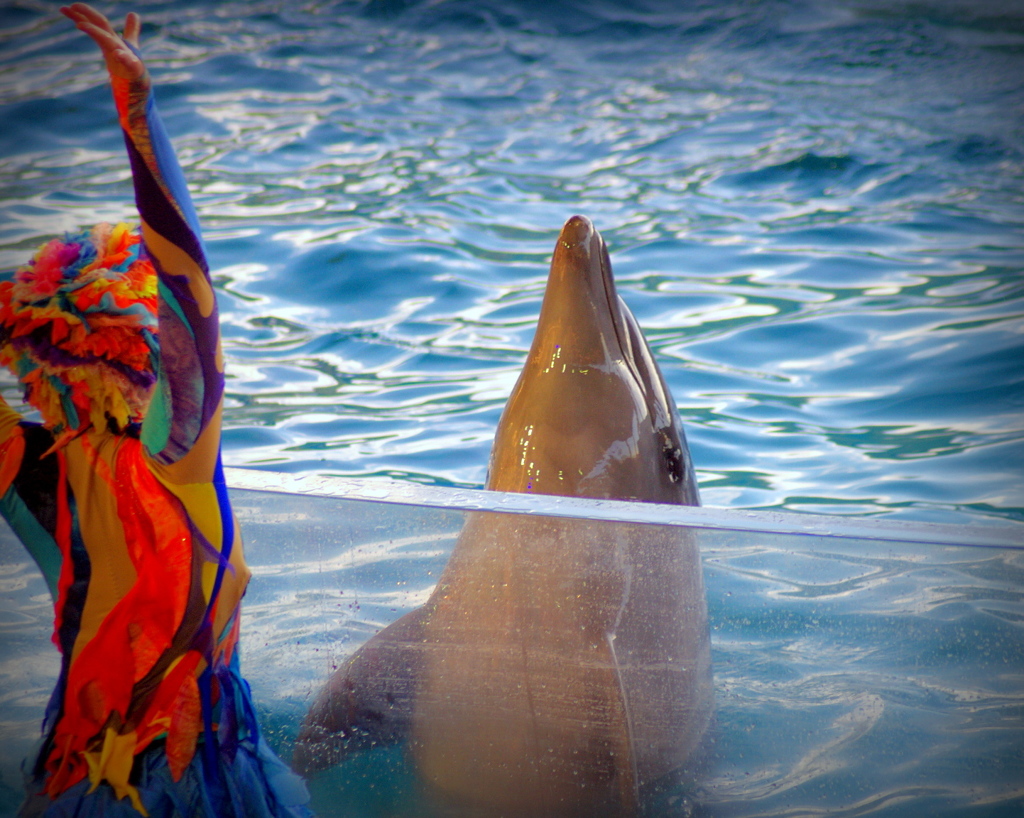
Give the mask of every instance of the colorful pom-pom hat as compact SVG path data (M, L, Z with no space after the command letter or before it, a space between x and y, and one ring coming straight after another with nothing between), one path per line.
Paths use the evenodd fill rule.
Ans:
M25 387L25 400L40 411L44 424L58 437L82 431L90 425L100 429L112 426L116 432L141 419L151 396L158 354L156 273L146 253L138 231L125 224L112 225L103 223L88 231L43 243L29 263L17 269L12 280L0 282L0 362L11 370Z

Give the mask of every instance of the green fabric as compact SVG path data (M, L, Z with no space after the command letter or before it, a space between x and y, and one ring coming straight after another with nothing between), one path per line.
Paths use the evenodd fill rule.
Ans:
M60 550L52 536L45 530L28 508L12 485L0 500L0 513L7 520L14 532L25 546L39 567L47 584L53 599L57 599L57 585L62 563L62 556Z

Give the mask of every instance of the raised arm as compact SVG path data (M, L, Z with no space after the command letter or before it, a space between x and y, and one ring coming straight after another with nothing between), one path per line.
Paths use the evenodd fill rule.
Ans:
M182 172L155 107L149 74L137 50L141 19L132 12L126 18L123 38L117 35L106 17L85 3L75 3L60 10L99 45L105 59L132 169L138 211L141 217L143 240L159 276L159 307L160 371L153 399L143 424L142 441L166 478L178 483L207 483L214 477L219 451L221 407L224 385L216 301L198 223Z

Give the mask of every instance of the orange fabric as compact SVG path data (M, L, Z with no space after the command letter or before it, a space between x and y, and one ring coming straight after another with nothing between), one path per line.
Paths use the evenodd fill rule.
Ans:
M123 130L128 133L132 133L129 118L129 109L131 102L131 82L118 77L111 76L111 87L120 124Z
M193 757L200 732L202 728L201 705L199 689L194 676L190 675L184 678L173 703L166 745L166 753L171 774L174 781L178 781Z
M136 578L131 588L112 608L94 637L80 649L69 668L63 716L56 726L54 747L46 766L53 773L46 791L55 796L87 774L87 751L102 753L91 761L96 775L102 775L109 757L112 772L119 773L124 753L138 754L172 722L170 711L179 690L163 691L171 676L164 678L158 689L165 703L161 711L147 713L129 747L121 730L132 708L135 683L152 670L157 660L169 650L183 619L191 586L192 540L188 519L178 501L151 475L139 440L125 438L118 449L113 471L88 443L84 449L91 454L97 476L111 488L128 487L116 493L118 511ZM70 560L69 526L65 526L59 544L65 557L60 586L60 603L66 601ZM171 674L179 689L184 682L178 674ZM117 751L101 751L108 740ZM70 517L65 495L63 517ZM158 720L155 731L145 722ZM118 735L112 736L106 728L114 727Z
M20 427L15 427L6 441L0 444L0 496L6 493L19 472L25 451L25 442L23 433Z
M183 687L194 684L198 671L206 665L199 651L189 651L167 670L142 721L145 726L140 738L140 743L147 745L156 737L170 730L176 719L178 723L175 729L182 732L185 728L183 720L184 712L174 715L175 705L179 703L178 696Z

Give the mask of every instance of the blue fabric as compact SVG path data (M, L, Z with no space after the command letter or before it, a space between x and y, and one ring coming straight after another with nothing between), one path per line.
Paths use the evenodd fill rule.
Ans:
M204 768L204 753L200 747L178 782L172 780L162 742L155 743L137 758L133 780L150 818L312 818L313 814L308 807L309 795L303 780L278 758L259 732L247 683L235 672L218 677L226 687L221 703L228 723L237 724L237 732L242 734L229 750L222 745L216 753L216 769L211 776ZM106 782L89 794L90 783L86 780L70 788L54 801L45 796L30 795L19 812L19 818L139 818L129 798L117 799L113 789ZM29 793L39 792L43 783L30 777L26 784Z

